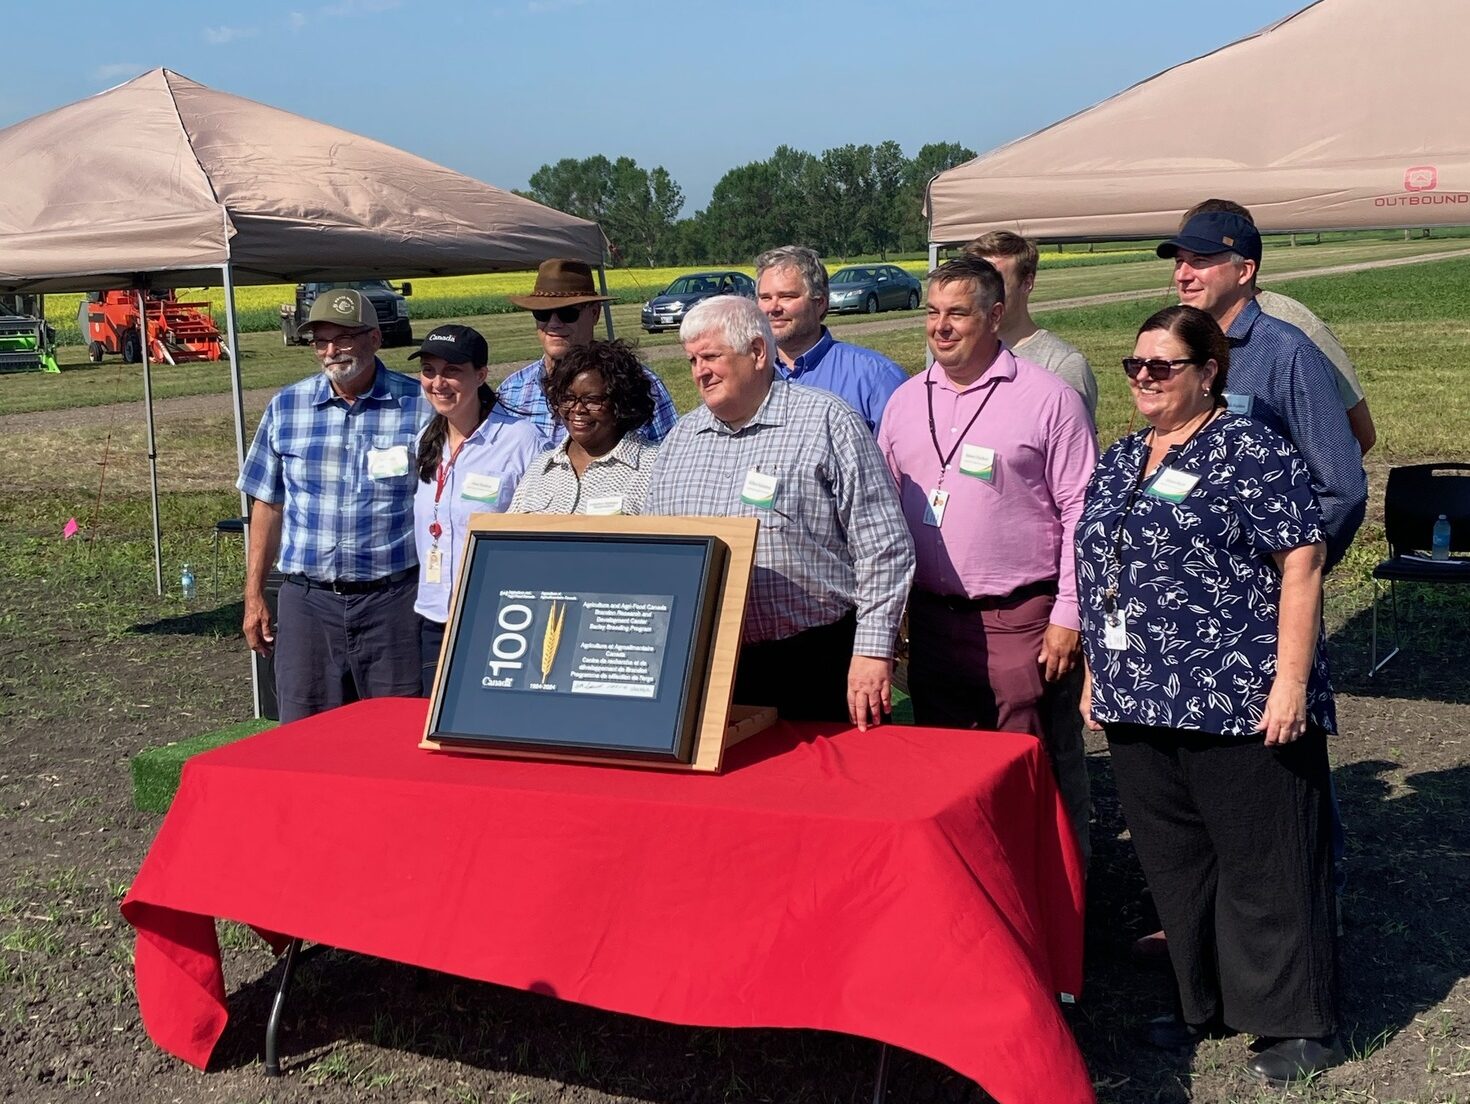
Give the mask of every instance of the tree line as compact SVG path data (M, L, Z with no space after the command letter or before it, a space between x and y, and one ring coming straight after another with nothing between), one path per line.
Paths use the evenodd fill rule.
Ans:
M801 243L831 257L923 251L928 241L923 205L925 187L934 174L973 158L976 153L956 143L928 143L909 159L898 144L891 140L875 145L845 145L814 154L782 144L767 159L732 168L716 183L707 207L683 219L684 191L662 165L646 170L632 158L597 155L542 165L530 178L527 190L518 193L554 208L599 222L610 243L611 261L616 266L749 263L756 253L777 244Z

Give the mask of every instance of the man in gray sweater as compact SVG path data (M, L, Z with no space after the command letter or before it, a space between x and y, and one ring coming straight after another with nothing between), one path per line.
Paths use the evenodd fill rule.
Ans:
M965 246L965 253L988 261L1002 274L1005 287L1005 309L999 335L1003 344L1017 356L1043 367L1067 383L1081 395L1095 423L1098 394L1095 378L1086 357L1076 348L1053 333L1038 326L1029 314L1029 296L1034 287L1039 256L1036 246L1027 239L1006 231L990 231Z

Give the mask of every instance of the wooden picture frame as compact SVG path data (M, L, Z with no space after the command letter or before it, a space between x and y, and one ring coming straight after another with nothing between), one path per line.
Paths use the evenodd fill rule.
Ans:
M774 710L733 705L732 696L759 522L752 518L506 514L473 515L451 604L421 747L438 752L641 766L680 771L718 772L726 749L775 722ZM696 616L696 636L690 654L698 669L671 673L688 682L667 692L697 694L692 723L682 754L568 745L551 732L544 746L522 736L505 742L491 735L452 733L439 726L446 709L446 694L464 695L462 689L447 686L465 618L496 617L495 611L467 608L476 544L486 539L508 549L518 541L584 542L603 538L611 544L639 546L642 537L650 547L660 543L690 546L709 541L708 617ZM464 648L470 648L469 628L465 628ZM463 651L457 661L473 662ZM556 712L556 703L550 704L548 716Z

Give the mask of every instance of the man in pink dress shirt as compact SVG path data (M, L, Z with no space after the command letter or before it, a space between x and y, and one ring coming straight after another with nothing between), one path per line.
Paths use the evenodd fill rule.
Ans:
M916 723L931 726L1028 732L1045 741L1085 855L1089 804L1085 757L1076 729L1044 724L1054 694L1070 693L1074 707L1080 687L1079 624L1074 565L1074 531L1098 453L1091 420L1079 394L1051 372L1012 355L997 336L1005 308L1003 279L991 263L964 256L940 266L929 277L926 332L935 364L898 388L885 411L877 441L899 486L902 508L915 544L917 567L909 608L910 642L909 683Z

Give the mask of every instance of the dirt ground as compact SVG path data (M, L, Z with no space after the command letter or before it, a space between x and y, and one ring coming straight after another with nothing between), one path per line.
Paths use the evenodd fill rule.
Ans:
M7 571L0 579L0 1079L7 1101L456 1101L697 1104L730 1101L869 1101L877 1049L871 1042L816 1032L702 1030L653 1023L333 951L303 966L282 1035L288 1076L267 1083L261 1065L263 1027L279 967L253 934L229 924L222 928L232 1019L209 1074L195 1072L153 1047L139 1022L131 975L132 939L116 908L161 819L132 810L127 763L136 750L217 727L245 714L248 671L236 633L237 603L104 636L66 624L48 627L49 596ZM1336 779L1350 836L1342 1005L1354 1061L1291 1098L1354 1101L1464 1101L1470 1092L1470 928L1463 918L1470 892L1470 649L1463 631L1465 605L1425 599L1414 603L1410 648L1375 682L1365 678L1367 624L1358 613L1333 634L1343 734L1335 743ZM1146 1019L1169 1006L1168 979L1129 961L1128 944L1150 926L1138 871L1114 797L1105 746L1094 742L1090 759L1097 803L1088 933L1088 989L1070 1018L1103 1101L1234 1101L1279 1098L1254 1087L1242 1070L1246 1039L1205 1043L1190 1061L1149 1050L1137 1041ZM983 1100L971 1084L926 1060L899 1053L892 1072L891 1101Z

